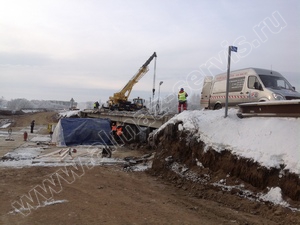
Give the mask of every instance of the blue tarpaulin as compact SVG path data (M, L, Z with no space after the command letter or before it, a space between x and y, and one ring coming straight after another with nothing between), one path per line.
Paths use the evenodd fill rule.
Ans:
M62 118L57 125L53 134L53 139L52 141L57 143L57 145L61 146L84 145L111 145L111 127L109 119L93 118Z

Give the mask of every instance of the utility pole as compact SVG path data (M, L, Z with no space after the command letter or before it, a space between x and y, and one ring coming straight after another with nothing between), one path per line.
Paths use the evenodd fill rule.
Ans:
M160 107L161 109L160 104L160 87L163 83L163 81L160 81L159 85L158 98L157 100L156 111L158 115L160 112Z
M225 111L225 118L227 117L228 113L228 101L229 89L229 85L230 71L230 67L231 55L231 51L237 52L237 50L238 48L234 46L229 46L228 51L228 59L227 72L226 89L226 94Z
M155 54L154 68L153 83L153 87L152 91L153 97L152 95L153 105L150 106L152 106L152 110L156 111L155 110L154 108L155 108L154 104L155 90L155 85L156 71L156 61L157 55Z

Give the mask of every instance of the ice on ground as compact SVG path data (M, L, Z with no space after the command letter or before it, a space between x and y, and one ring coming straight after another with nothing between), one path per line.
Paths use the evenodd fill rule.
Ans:
M51 140L50 136L35 136L37 137L33 137L30 141L35 142L50 142Z
M17 160L23 160L32 159L39 155L40 154L44 151L44 149L37 147L28 147L22 148L23 147L16 149L13 151L7 153L2 157L7 158L9 158Z

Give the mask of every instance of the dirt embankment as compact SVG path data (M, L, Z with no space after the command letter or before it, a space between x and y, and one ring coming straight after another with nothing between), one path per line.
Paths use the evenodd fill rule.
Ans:
M58 121L58 113L54 111L42 111L40 112L29 113L9 114L0 112L0 120L8 120L12 122L11 127L15 128L30 127L31 121L35 119L35 125L38 126L42 126L47 125L50 123L57 123Z
M199 197L214 199L235 208L236 207L236 200L234 200L237 196L248 199L255 198L258 193L266 193L272 187L281 187L283 198L292 205L299 206L300 198L300 181L299 176L277 168L267 169L249 159L242 158L231 154L230 151L226 151L218 152L211 148L208 149L203 142L199 142L193 134L186 131L179 131L178 128L179 123L176 124L168 124L166 128L160 131L150 138L150 145L156 149L156 155L153 162L151 173L165 178L171 181L177 186L189 190ZM251 210L256 213L263 214L271 218L274 214L270 214L260 208L259 210L255 209L256 206L243 207L245 211ZM212 189L219 190L216 195L211 192ZM247 193L238 188L242 186L244 190L249 190Z
M58 121L58 116L57 112L52 111L46 112L29 113L22 115L11 116L10 119L11 117L14 121L13 127L23 127L30 126L31 121L34 120L35 120L35 125L46 125L50 123L57 123Z
M214 153L212 149L203 154L204 145L196 141L191 134L179 132L176 125L170 125L156 136L153 142L156 146L157 154L153 165L153 169L149 171L152 176L144 172L130 172L118 166L106 166L84 167L84 170L78 170L74 167L52 167L0 168L0 203L0 224L300 224L300 212L292 212L290 209L266 203L251 201L241 195L251 198L259 188L255 188L248 183L244 182L243 189L239 189L243 181L237 177L238 170L233 168L232 159L238 167L239 162L227 152L221 154ZM36 113L24 116L14 116L15 125L23 129L30 126L30 122L34 119L37 126L43 126L56 120L56 113ZM35 207L21 212L26 213L26 217L17 211L15 207L22 209L21 205L14 205L13 202L22 203L21 199L28 208L27 202ZM212 184L213 182L223 180L222 184L236 186L228 191ZM7 143L13 149L17 148L16 141ZM39 195L34 190L40 190L45 197ZM34 194L32 200L26 197L30 193ZM43 183L47 184L44 190L39 189ZM231 173L226 172L226 162ZM57 182L45 182L51 178ZM7 150L7 146L3 147L0 142L0 148ZM37 131L40 135L44 129L38 129ZM244 188L253 192L243 192ZM256 179L256 172L251 179ZM51 192L53 187L57 192ZM19 144L23 143L20 137ZM114 158L118 153L113 153ZM12 130L18 130L15 126ZM60 180L59 174L63 177Z

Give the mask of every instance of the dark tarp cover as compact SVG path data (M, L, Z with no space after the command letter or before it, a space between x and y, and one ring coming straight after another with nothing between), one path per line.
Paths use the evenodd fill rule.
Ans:
M93 118L61 118L56 128L58 130L53 132L58 134L56 134L59 145L65 145L69 146L74 145L111 145L111 127L109 119Z

